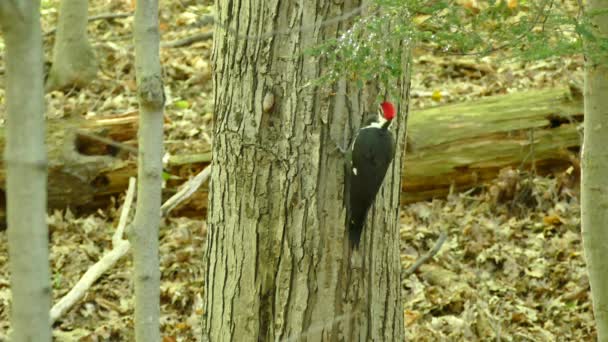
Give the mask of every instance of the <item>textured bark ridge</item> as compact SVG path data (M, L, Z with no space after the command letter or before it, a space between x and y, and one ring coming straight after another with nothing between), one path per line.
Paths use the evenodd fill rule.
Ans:
M401 341L404 329L400 284L398 217L406 122L404 115L409 82L404 80L402 87L401 116L392 129L397 141L397 151L375 205L371 211L359 251L350 253L345 225L344 192L344 159L331 140L342 141L347 127L360 125L362 112L374 108L377 89L358 90L343 82L333 89L319 89L309 86L309 82L325 72L322 63L302 52L327 39L338 37L349 26L347 22L332 23L320 29L303 30L256 39L250 37L268 32L284 32L288 28L311 27L327 19L342 15L362 5L359 1L347 1L343 3L302 1L298 3L278 0L251 3L247 1L236 0L231 2L218 2L219 27L231 28L216 31L213 55L215 67L215 119L213 153L214 165L211 178L206 259L205 303L203 322L203 339L210 341L300 341ZM408 53L404 51L404 64L409 62Z

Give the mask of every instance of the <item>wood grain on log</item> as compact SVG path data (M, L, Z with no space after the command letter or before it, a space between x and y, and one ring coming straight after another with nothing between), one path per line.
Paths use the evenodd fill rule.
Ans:
M414 151L406 155L403 173L402 203L409 203L447 195L452 187L456 191L464 190L495 178L502 167L535 168L540 174L569 168L582 140L577 127L583 119L583 101L576 96L571 96L568 87L553 88L489 97L474 101L413 111L408 124L408 136L414 143Z

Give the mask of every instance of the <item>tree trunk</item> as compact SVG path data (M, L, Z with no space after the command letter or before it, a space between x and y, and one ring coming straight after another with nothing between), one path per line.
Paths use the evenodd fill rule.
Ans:
M43 64L42 40L40 21L40 1L15 1L0 2L0 21L6 45L6 99L7 103L5 161L7 173L7 199L9 266L11 277L12 304L11 309L12 341L51 341L51 331L49 315L51 304L51 293L46 212L47 159L44 141L45 135L42 62Z
M342 81L335 89L316 89L308 84L325 72L322 62L303 53L327 39L337 38L349 27L346 20L314 29L324 20L349 12L361 5L361 1L347 1L343 3L302 1L297 3L275 0L260 2L237 0L230 2L216 2L219 27L229 28L216 31L214 45L215 118L213 152L214 163L210 188L203 329L203 339L210 341L301 341L399 341L403 339L403 309L401 300L398 215L410 72L394 87L401 87L400 116L392 130L397 139L396 154L369 218L359 250L351 252L345 227L344 192L344 158L336 149L333 141L341 141L350 122L360 126L363 110L376 110L376 90L361 90ZM404 48L403 64L409 67L409 50ZM304 28L269 36L264 32L286 32L291 28ZM267 38L250 38L262 34Z
M60 6L56 38L53 51L53 59L52 64L46 84L46 89L51 90L68 88L73 86L80 87L84 87L94 79L98 69L95 54L88 40L87 30L88 16L88 0L62 0Z
M582 232L596 323L598 334L598 342L608 341L608 264L605 260L608 255L608 191L608 124L608 53L604 50L601 56L597 56L597 50L593 57L587 55L585 69L585 91L584 95L585 113L581 192L581 218ZM587 4L586 12L590 14L594 32L604 40L608 38L608 5L606 1L600 0L589 0ZM589 43L585 48L592 49L599 48Z
M159 327L160 321L160 289L159 234L162 176L163 136L163 114L164 98L159 50L158 0L137 0L134 23L135 57L136 76L138 84L138 95L140 110L140 118L138 160L138 187L136 213L130 238L133 248L133 259L135 278L135 336L137 342L156 342L161 340Z

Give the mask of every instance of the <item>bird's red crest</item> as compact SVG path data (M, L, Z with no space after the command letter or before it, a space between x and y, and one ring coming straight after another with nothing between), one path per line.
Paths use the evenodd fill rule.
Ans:
M383 111L383 115L385 119L390 121L391 120L395 117L396 113L395 107L394 106L391 102L385 101L386 102L382 102L381 105Z

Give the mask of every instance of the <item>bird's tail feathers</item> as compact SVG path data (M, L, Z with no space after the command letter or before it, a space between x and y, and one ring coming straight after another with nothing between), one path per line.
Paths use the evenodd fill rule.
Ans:
M364 224L364 222L360 222L357 220L351 220L350 224L349 225L349 238L351 246L351 248L356 249L358 249L360 242Z

